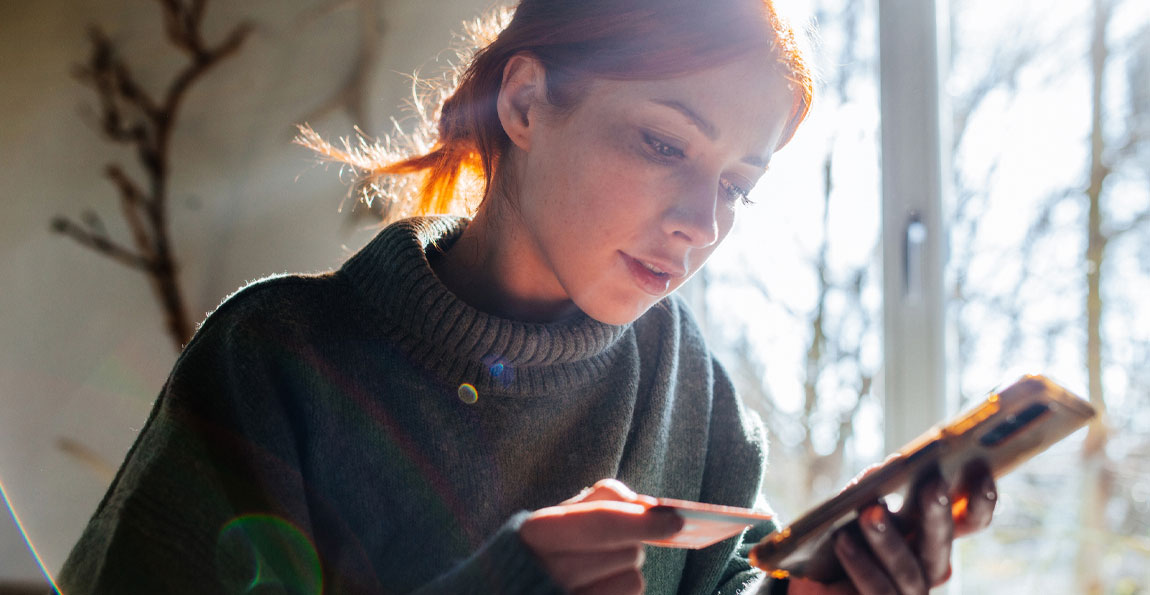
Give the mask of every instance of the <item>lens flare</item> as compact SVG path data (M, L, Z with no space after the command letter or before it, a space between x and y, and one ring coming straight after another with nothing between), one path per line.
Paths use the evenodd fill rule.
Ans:
M41 571L53 588L53 593L58 593L60 592L53 578L47 569L40 554L35 547L30 539L20 518L10 500L6 490L2 481L0 481L0 501L2 501L6 510L10 513L17 527L29 550Z
M478 398L478 393L475 387L468 383L462 383L458 389L458 396L461 401L468 404L473 404L477 402Z
M505 361L503 357L497 354L490 354L481 358L482 363L486 366L487 372L490 378L496 386L509 387L514 381L514 368Z
M241 594L265 592L268 588L297 595L320 595L323 590L322 568L315 547L302 531L287 521L273 515L244 515L229 521L220 531L217 541L217 568L226 575L220 577L228 593Z

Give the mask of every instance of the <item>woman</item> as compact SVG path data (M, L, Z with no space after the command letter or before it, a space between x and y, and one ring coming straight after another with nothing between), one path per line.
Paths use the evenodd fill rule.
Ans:
M473 217L416 217L391 224L338 271L314 277L288 276L260 281L230 298L208 318L181 356L142 433L61 574L65 592L530 593L707 593L740 591L759 578L746 562L746 548L774 528L769 523L702 551L643 547L642 541L667 537L683 527L680 517L648 509L651 495L750 507L758 491L764 460L761 425L739 405L728 377L711 355L682 303L672 295L721 242L774 153L788 141L809 108L812 82L790 32L767 0L523 0L507 28L475 58L442 111L432 152L368 169L374 175L423 173L417 212L441 212L461 198L468 174L482 180L482 200ZM942 480L927 478L897 522L877 504L834 542L847 579L830 585L799 579L764 585L763 589L793 592L921 593L946 579L955 524ZM989 522L995 485L986 473L972 473L962 531Z

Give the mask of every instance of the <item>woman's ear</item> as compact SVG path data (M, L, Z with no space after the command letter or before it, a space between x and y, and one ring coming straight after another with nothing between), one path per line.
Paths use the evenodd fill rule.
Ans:
M531 143L531 135L538 126L539 108L540 102L546 100L546 75L542 63L535 57L525 53L520 53L511 57L504 68L503 77L497 101L497 112L504 130L512 142L522 150L529 150Z

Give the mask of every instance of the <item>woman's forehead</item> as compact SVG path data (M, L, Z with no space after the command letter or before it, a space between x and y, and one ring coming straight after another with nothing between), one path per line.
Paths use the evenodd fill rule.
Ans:
M686 122L712 140L739 137L752 144L769 144L781 130L777 123L787 121L796 99L788 81L767 57L747 57L737 61L671 78L647 80L619 80L597 79L589 89L588 99L594 98L600 109L632 111L646 109L659 109L678 114ZM756 142L748 136L764 137Z

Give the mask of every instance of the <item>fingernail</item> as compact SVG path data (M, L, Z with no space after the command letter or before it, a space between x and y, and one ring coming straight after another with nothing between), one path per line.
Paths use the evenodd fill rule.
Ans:
M950 502L945 485L940 482L932 486L934 502L940 507L944 507L945 508L950 506Z
M887 530L887 525L885 521L885 516L881 508L877 507L872 507L866 511L865 518L867 525L876 532L883 533Z
M640 494L636 494L634 500L639 503L647 505L649 507L653 507L658 506L658 499L654 497L646 495Z
M656 515L660 518L659 523L668 533L675 533L681 530L685 523L685 519L671 508L664 507L650 508L650 513Z

